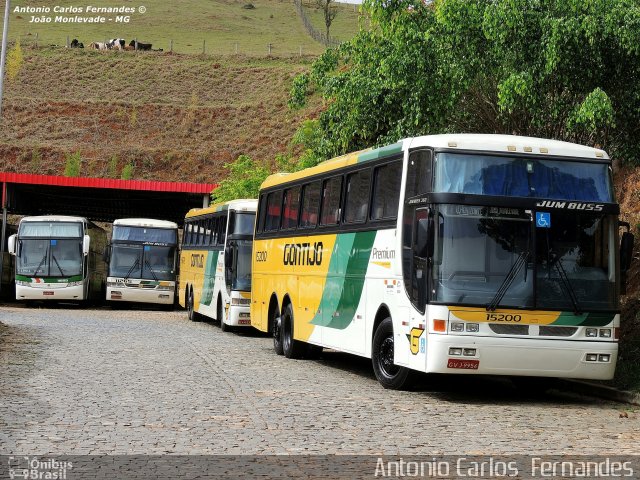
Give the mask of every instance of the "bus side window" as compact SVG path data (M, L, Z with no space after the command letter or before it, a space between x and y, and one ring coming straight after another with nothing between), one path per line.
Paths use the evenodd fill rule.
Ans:
M300 187L293 187L284 191L284 196L281 229L282 227L282 230L295 228L298 224L299 202Z
M411 151L409 157L405 198L407 199L430 192L431 188L432 156L431 150L422 150Z
M218 240L218 222L219 218L214 216L211 220L211 225L212 235L211 244L212 246L217 244Z
M193 224L190 222L186 223L185 224L185 230L184 235L183 244L188 246L192 245L192 232Z
M371 218L374 220L389 219L393 219L397 217L402 168L401 160L393 162L376 168L374 174L374 181L373 204Z
M340 215L340 204L342 185L342 176L337 176L324 181L322 200L321 213L321 225L334 225L338 224Z
M345 208L344 219L344 223L362 223L366 221L369 204L369 197L371 173L370 169L360 171L350 174L347 177Z
M265 220L266 214L266 200L267 196L264 194L260 196L258 211L258 216L256 226L256 232L261 233L264 229Z
M318 181L303 186L302 195L302 204L299 227L303 228L315 228L317 224L320 204L320 182Z
M267 199L267 203L265 224L264 231L275 231L279 229L280 225L280 220L282 205L282 191L278 191L269 193Z

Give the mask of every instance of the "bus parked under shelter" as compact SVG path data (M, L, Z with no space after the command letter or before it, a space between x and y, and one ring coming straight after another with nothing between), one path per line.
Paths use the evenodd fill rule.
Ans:
M187 309L189 318L194 321L206 317L219 321L223 331L230 327L247 326L251 325L249 309L251 293L251 260L253 236L257 200L243 199L213 205L207 208L190 210L185 218L180 263L179 301L181 305Z

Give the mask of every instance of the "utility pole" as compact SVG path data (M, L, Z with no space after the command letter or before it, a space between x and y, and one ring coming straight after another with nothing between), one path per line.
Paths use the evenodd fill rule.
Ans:
M6 0L6 4L4 20L2 43L2 48L0 56L0 120L2 116L3 93L4 85L5 70L6 52L7 48L8 26L10 11L10 0Z

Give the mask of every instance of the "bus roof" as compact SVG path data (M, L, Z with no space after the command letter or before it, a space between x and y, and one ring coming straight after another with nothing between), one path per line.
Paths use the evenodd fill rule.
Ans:
M79 222L88 223L87 219L83 217L72 216L56 215L44 215L40 216L32 216L24 217L20 220L21 224L23 222Z
M150 227L156 228L177 229L178 225L174 222L163 220L152 219L146 218L126 218L114 220L113 225L116 226L127 226Z
M474 150L486 152L502 152L516 154L577 157L599 162L610 159L603 150L568 142L539 138L509 135L491 134L442 134L407 138L393 144L374 149L368 149L351 153L328 160L307 169L291 173L277 173L269 176L261 185L261 189L267 188L355 164L396 155L410 148L427 147L466 150Z
M225 202L217 203L205 208L196 208L189 210L185 217L186 218L194 217L219 212L229 210L242 210L251 212L255 212L257 208L258 199L237 199Z

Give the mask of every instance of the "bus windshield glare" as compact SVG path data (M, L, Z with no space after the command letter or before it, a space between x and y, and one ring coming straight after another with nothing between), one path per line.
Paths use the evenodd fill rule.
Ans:
M82 274L82 244L79 239L24 238L20 240L20 247L16 265L16 273L21 275L32 276L59 277L68 277Z
M154 228L134 226L117 225L113 227L112 241L123 241L164 244L169 245L177 244L177 233L176 229L158 228Z
M82 237L82 224L78 222L24 222L20 224L19 235L22 238L27 237L50 238L77 238Z
M537 159L529 157L518 157L449 153L438 153L436 157L436 164L434 192L474 194L483 195L544 198L562 200L578 200L586 202L614 202L612 187L608 164L604 163Z
M552 212L548 226L538 228L532 218L532 212L521 209L457 205L440 205L435 210L436 242L431 281L431 302L483 306L492 308L505 307L567 310L576 312L599 310L614 310L618 307L615 274L615 217L591 212Z

